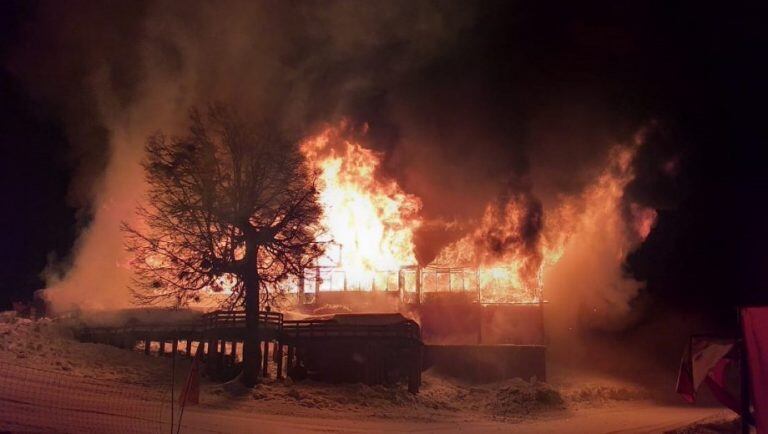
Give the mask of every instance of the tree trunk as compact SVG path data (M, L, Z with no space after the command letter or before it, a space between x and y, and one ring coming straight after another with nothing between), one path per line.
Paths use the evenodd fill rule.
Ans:
M261 357L258 321L259 307L259 280L257 272L255 260L251 261L246 261L247 265L246 269L243 274L245 297L246 334L244 338L243 353L243 370L242 381L244 385L251 387L258 383L260 372L260 361ZM256 249L247 248L248 252ZM255 251L252 252L254 259L256 255Z

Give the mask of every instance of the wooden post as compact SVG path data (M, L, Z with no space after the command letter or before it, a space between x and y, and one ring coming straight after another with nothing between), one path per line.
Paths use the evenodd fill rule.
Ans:
M737 318L739 334L738 347L740 375L740 384L741 406L742 413L741 422L741 433L748 434L751 432L750 424L751 406L750 399L751 395L750 390L750 383L748 357L746 345L746 341L744 337L741 308L737 308Z
M287 353L286 368L286 372L288 376L292 375L294 366L295 347L294 346L289 344L288 347Z
M265 340L264 342L263 357L263 364L262 369L263 369L262 373L263 377L267 377L268 375L268 369L269 345L269 341Z
M417 265L416 270L415 276L416 296L416 304L421 304L421 267Z
M218 362L217 362L219 370L223 370L226 360L226 340L222 339L220 341L220 350L218 354Z
M176 357L178 350L178 339L174 338L172 341L172 357Z
M232 346L231 350L232 360L233 365L237 363L238 361L237 357L237 353L238 341L232 341Z
M186 340L185 349L185 354L188 358L192 358L192 340L189 336Z
M206 370L209 376L216 372L217 372L215 364L216 364L216 358L217 342L215 338L211 337L207 341L206 364Z
M283 347L282 343L278 341L275 345L276 345L275 355L277 366L276 379L281 380L283 377Z
M159 345L159 356L162 357L165 353L165 340L161 339L158 341Z
M477 335L477 344L482 344L483 338L482 330L483 328L483 318L485 310L484 306L478 302L475 306L477 306L478 312Z
M410 364L412 368L409 370L408 387L409 392L413 394L418 394L421 383L421 371L422 365L423 349L420 345L415 348L415 353Z
M144 353L145 355L149 355L150 354L151 344L151 340L147 337L146 339L145 337L144 343L145 347L144 348Z

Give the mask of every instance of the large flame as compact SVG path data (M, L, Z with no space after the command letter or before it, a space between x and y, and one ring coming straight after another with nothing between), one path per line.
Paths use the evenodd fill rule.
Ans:
M513 191L487 205L483 215L463 237L445 247L431 264L422 264L419 284L422 293L475 291L481 302L540 302L544 270L555 265L568 249L570 239L577 233L599 234L598 226L623 222L621 203L625 187L634 177L631 164L638 146L638 142L628 146L617 146L609 153L606 165L594 182L579 195L562 197L552 209L545 210L530 193ZM346 124L328 128L304 141L301 149L310 166L317 171L325 232L319 239L328 244L327 254L317 263L324 290L392 290L403 284L406 292L413 290L413 266L417 264L414 245L414 231L422 224L420 198L405 192L393 179L385 179L379 172L381 155L353 140ZM634 219L627 231L635 233L626 243L628 247L647 237L656 218L656 211L633 204L629 212Z
M311 166L319 172L320 201L324 210L322 221L327 233L321 235L320 240L329 243L326 254L319 265L343 270L343 276L333 284L335 290L341 284L347 289L371 290L375 287L378 274L382 272L397 272L402 266L415 264L413 232L421 223L419 215L421 203L417 197L406 194L394 180L380 180L377 171L380 161L380 155L344 137L345 125L330 127L302 143L302 151Z

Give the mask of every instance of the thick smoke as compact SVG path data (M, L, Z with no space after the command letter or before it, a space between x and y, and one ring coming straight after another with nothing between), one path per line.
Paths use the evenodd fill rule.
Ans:
M132 219L132 211L142 197L143 179L139 164L146 136L160 129L172 134L182 129L190 106L223 100L236 106L248 116L269 119L299 132L309 131L314 123L333 120L348 113L353 96L369 93L374 85L430 59L456 32L464 19L460 12L426 5L414 9L405 3L381 5L343 2L333 4L230 2L223 8L211 3L146 2L141 4L44 2L27 31L30 44L16 54L15 70L24 77L35 95L58 109L64 118L79 170L71 189L72 199L88 216L69 265L53 264L47 268L49 285L46 295L57 309L117 307L129 303L127 285L131 282L118 222Z
M57 309L118 307L128 304L130 277L118 222L134 219L132 211L142 197L143 181L140 164L145 138L158 130L173 134L183 129L189 107L219 100L233 104L249 117L267 119L304 135L320 124L344 119L369 126L365 145L384 152L385 159L380 176L394 177L405 190L422 198L425 223L417 236L417 256L426 263L443 247L469 233L489 203L519 196L533 203L526 242L541 242L540 222L567 197L586 201L590 184L599 177L613 145L627 142L641 122L614 112L587 84L562 80L564 65L526 45L531 36L548 30L532 27L526 20L542 11L520 11L519 21L500 22L494 6L435 2L172 2L130 2L43 2L27 33L28 45L16 55L15 67L37 97L57 108L65 119L79 172L71 191L73 199L89 216L72 255L71 266L50 275L47 296ZM632 246L625 222L608 220L604 226L583 227L549 280L551 301L575 306L567 315L592 307L611 310L610 315L624 315L640 284L626 278L620 264Z

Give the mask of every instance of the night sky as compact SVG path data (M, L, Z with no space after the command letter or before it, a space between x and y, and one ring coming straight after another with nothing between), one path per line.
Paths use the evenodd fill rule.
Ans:
M473 100L522 122L536 112L540 101L583 101L586 108L600 107L602 122L620 125L612 135L628 134L639 125L657 125L635 163L638 176L627 192L635 200L658 210L658 224L644 244L629 256L625 270L648 284L636 303L642 305L646 322L666 313L704 313L715 329L733 321L737 303L768 303L768 227L765 216L768 189L765 150L766 53L765 2L730 2L724 3L647 1L643 2L533 2L527 6L510 2L482 2L472 23L459 34L453 50L410 76L404 87L422 88L422 82L451 89L454 83L479 83ZM107 146L97 124L90 124L88 139L97 146L74 146L67 128L71 113L40 89L39 78L28 80L29 69L16 67L20 51L44 59L58 54L45 51L52 46L38 43L40 35L54 37L57 31L40 28L52 22L38 19L48 2L0 1L0 126L2 194L2 259L0 265L0 307L9 309L11 301L30 299L32 292L45 286L40 274L50 257L67 258L79 231L89 223L89 205L73 192L73 182L82 182L83 165L95 180ZM352 107L359 117L386 118L376 107L376 94L358 100ZM78 87L67 73L47 74L52 87ZM660 177L658 161L676 160L675 177ZM61 20L75 18L88 9L88 2L72 2L72 12ZM117 8L113 15L141 13L141 1L134 8ZM391 128L373 129L373 137L392 138ZM531 103L510 105L508 94ZM574 116L573 134L580 133L580 116ZM78 120L85 125L92 120L85 114ZM50 66L41 60L39 68Z

